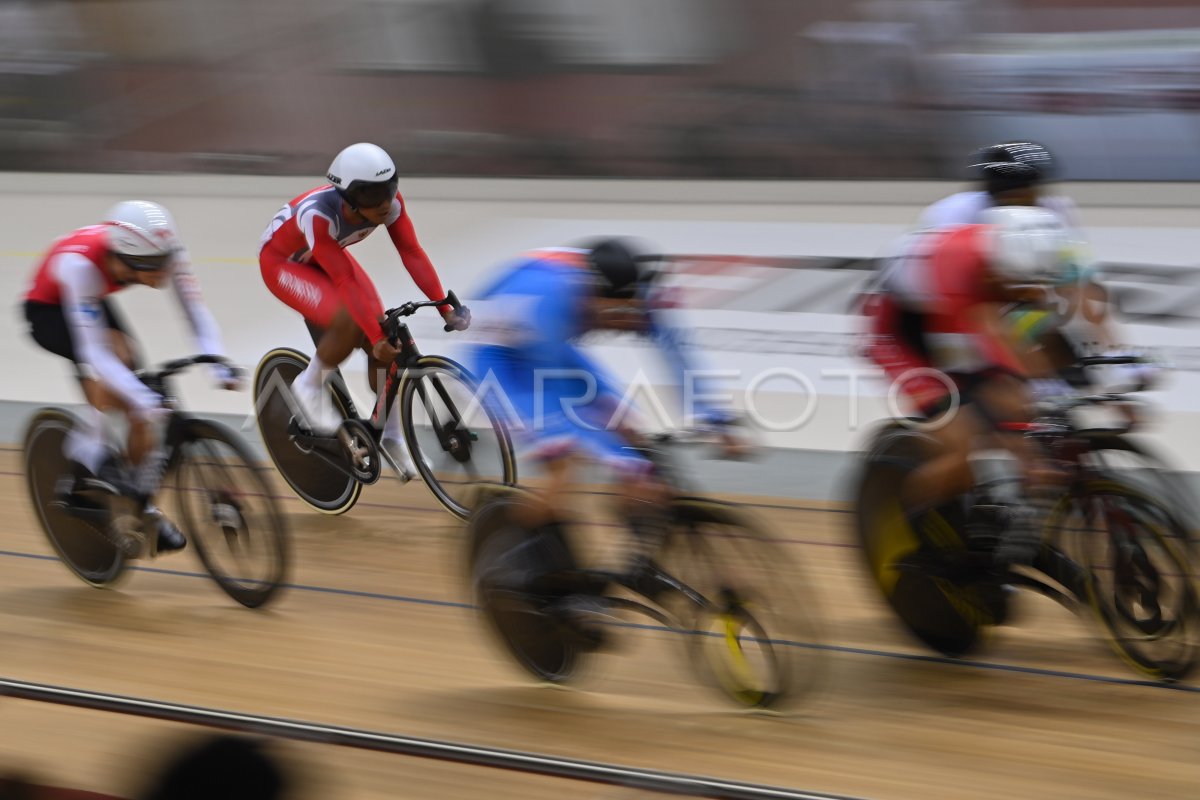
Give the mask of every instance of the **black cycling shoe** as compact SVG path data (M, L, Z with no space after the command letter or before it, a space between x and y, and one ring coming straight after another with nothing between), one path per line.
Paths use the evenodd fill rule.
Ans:
M157 538L156 549L157 553L161 554L180 551L186 547L187 541L183 533L155 507L144 512L145 526L147 531L156 532Z

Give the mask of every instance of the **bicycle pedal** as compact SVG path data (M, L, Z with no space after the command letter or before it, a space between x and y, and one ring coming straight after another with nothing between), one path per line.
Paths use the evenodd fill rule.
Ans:
M113 519L104 530L105 537L126 557L132 559L139 558L145 550L146 538L140 522L134 517L122 515Z
M244 524L244 519L237 507L231 503L221 502L215 502L210 507L210 512L212 521L222 528L241 529Z

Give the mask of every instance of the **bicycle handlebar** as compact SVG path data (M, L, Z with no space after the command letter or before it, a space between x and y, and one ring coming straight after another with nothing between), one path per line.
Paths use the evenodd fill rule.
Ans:
M384 330L390 339L396 339L396 331L400 318L414 315L420 308L435 307L448 304L456 310L465 308L453 291L450 291L445 298L439 300L425 301L409 301L397 307L385 311L383 324ZM448 324L443 327L446 332L453 330L453 326Z
M1110 355L1108 356L1089 356L1080 358L1078 361L1079 366L1085 367L1118 365L1139 364L1144 364L1149 365L1158 363L1144 356L1134 355Z
M242 371L234 363L224 356L209 354L200 354L176 359L162 363L157 369L145 369L139 370L134 373L141 381L148 383L161 383L164 379L192 366L204 364L221 364L236 373Z

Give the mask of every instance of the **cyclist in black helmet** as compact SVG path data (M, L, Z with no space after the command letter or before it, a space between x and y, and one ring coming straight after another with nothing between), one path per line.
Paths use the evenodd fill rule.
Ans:
M1075 256L1059 282L1037 302L1014 306L1007 317L1016 334L1043 350L1052 363L1064 370L1063 375L1078 384L1085 378L1070 368L1086 350L1116 352L1119 338L1109 311L1108 293L1098 280L1086 246L1076 207L1069 197L1047 192L1045 187L1059 175L1055 159L1045 146L1029 141L1009 141L983 147L971 155L967 169L976 183L976 189L953 194L929 206L921 215L914 240L920 239L921 232L966 224L978 224L987 209L1006 206L1038 206L1056 213L1071 231L1076 244ZM1144 384L1152 380L1152 370L1142 365L1112 368L1108 378L1118 383Z
M485 290L475 296L487 313L480 313L476 330L486 338L471 357L472 370L481 383L481 399L509 421L547 477L524 523L556 531L566 523L577 500L567 493L574 474L573 465L581 458L610 466L618 479L619 509L641 545L630 555L630 571L647 567L639 559L651 551L666 527L662 514L665 488L655 477L652 463L630 447L638 438L631 428L627 393L576 344L579 337L597 330L636 331L653 339L672 366L681 384L692 381L684 396L696 401L688 422L712 426L733 452L740 448L739 440L728 432L734 417L700 401L712 392L695 385L696 371L690 370L678 337L660 318L652 289L656 257L632 239L607 238L584 242L577 246L535 250L504 270Z

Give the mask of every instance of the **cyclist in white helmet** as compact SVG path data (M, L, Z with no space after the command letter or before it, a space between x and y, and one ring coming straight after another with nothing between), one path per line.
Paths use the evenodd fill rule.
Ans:
M323 389L323 381L359 346L367 353L371 388L379 390L378 379L398 354L380 326L384 307L375 286L360 263L346 250L383 225L410 276L430 301L447 297L438 275L417 238L409 209L399 192L395 163L380 146L360 142L342 150L334 159L326 176L330 182L292 199L277 212L261 238L259 258L263 280L274 295L303 316L317 349L308 369L296 378L292 390L312 431L328 435L341 423ZM399 427L399 415L392 414L384 430L383 445L404 462L408 458ZM438 307L448 327L465 331L471 320L467 308L455 310L448 305Z
M979 224L988 209L1003 206L1035 206L1054 212L1072 232L1072 259L1056 283L1046 288L1039 302L1016 303L1006 316L1014 331L1029 343L1043 349L1063 375L1075 383L1084 384L1089 379L1074 366L1085 351L1106 350L1115 355L1121 354L1119 333L1110 311L1107 291L1098 280L1082 231L1077 208L1069 197L1047 191L1047 185L1057 177L1058 168L1050 151L1039 143L1024 141L1010 141L984 147L972 154L968 170L977 181L977 188L947 196L924 209L917 226L919 232L967 224ZM1154 381L1156 368L1135 364L1109 369L1106 377L1120 384L1142 384Z
M904 397L920 416L940 422L926 431L937 443L937 455L908 474L899 490L912 519L972 489L974 477L969 458L980 437L992 439L1015 454L1026 475L1033 474L1034 455L1023 436L1010 431L1014 424L1029 421L1035 397L1056 393L1058 381L1049 380L1050 365L1034 351L1018 345L1003 317L1004 308L1027 288L1052 286L1069 267L1072 240L1068 229L1054 212L1031 206L1000 206L982 211L979 223L931 231L904 256L906 263L892 272L866 307L871 324L865 354L886 372L897 394ZM1020 527L1030 523L1019 504L1010 525Z
M108 211L102 223L81 228L57 240L39 264L25 297L24 310L32 338L42 348L72 362L88 404L79 415L79 425L71 430L64 444L64 455L76 467L71 486L62 487L68 492L85 483L117 495L134 493L148 500L155 492L161 473L161 450L155 423L163 418L162 398L136 378L137 350L129 329L107 296L128 287L142 285L157 289L170 282L181 304L201 353L224 355L219 328L203 301L198 284L170 213L156 202L140 201L123 201ZM183 534L150 502L135 521L126 516L114 521L124 535L144 536L144 530L157 531L159 553L180 550L187 544ZM119 409L130 420L126 456L134 474L125 476L120 459L110 451L104 432L104 412ZM238 378L223 367L215 367L217 379L224 388L237 388Z

